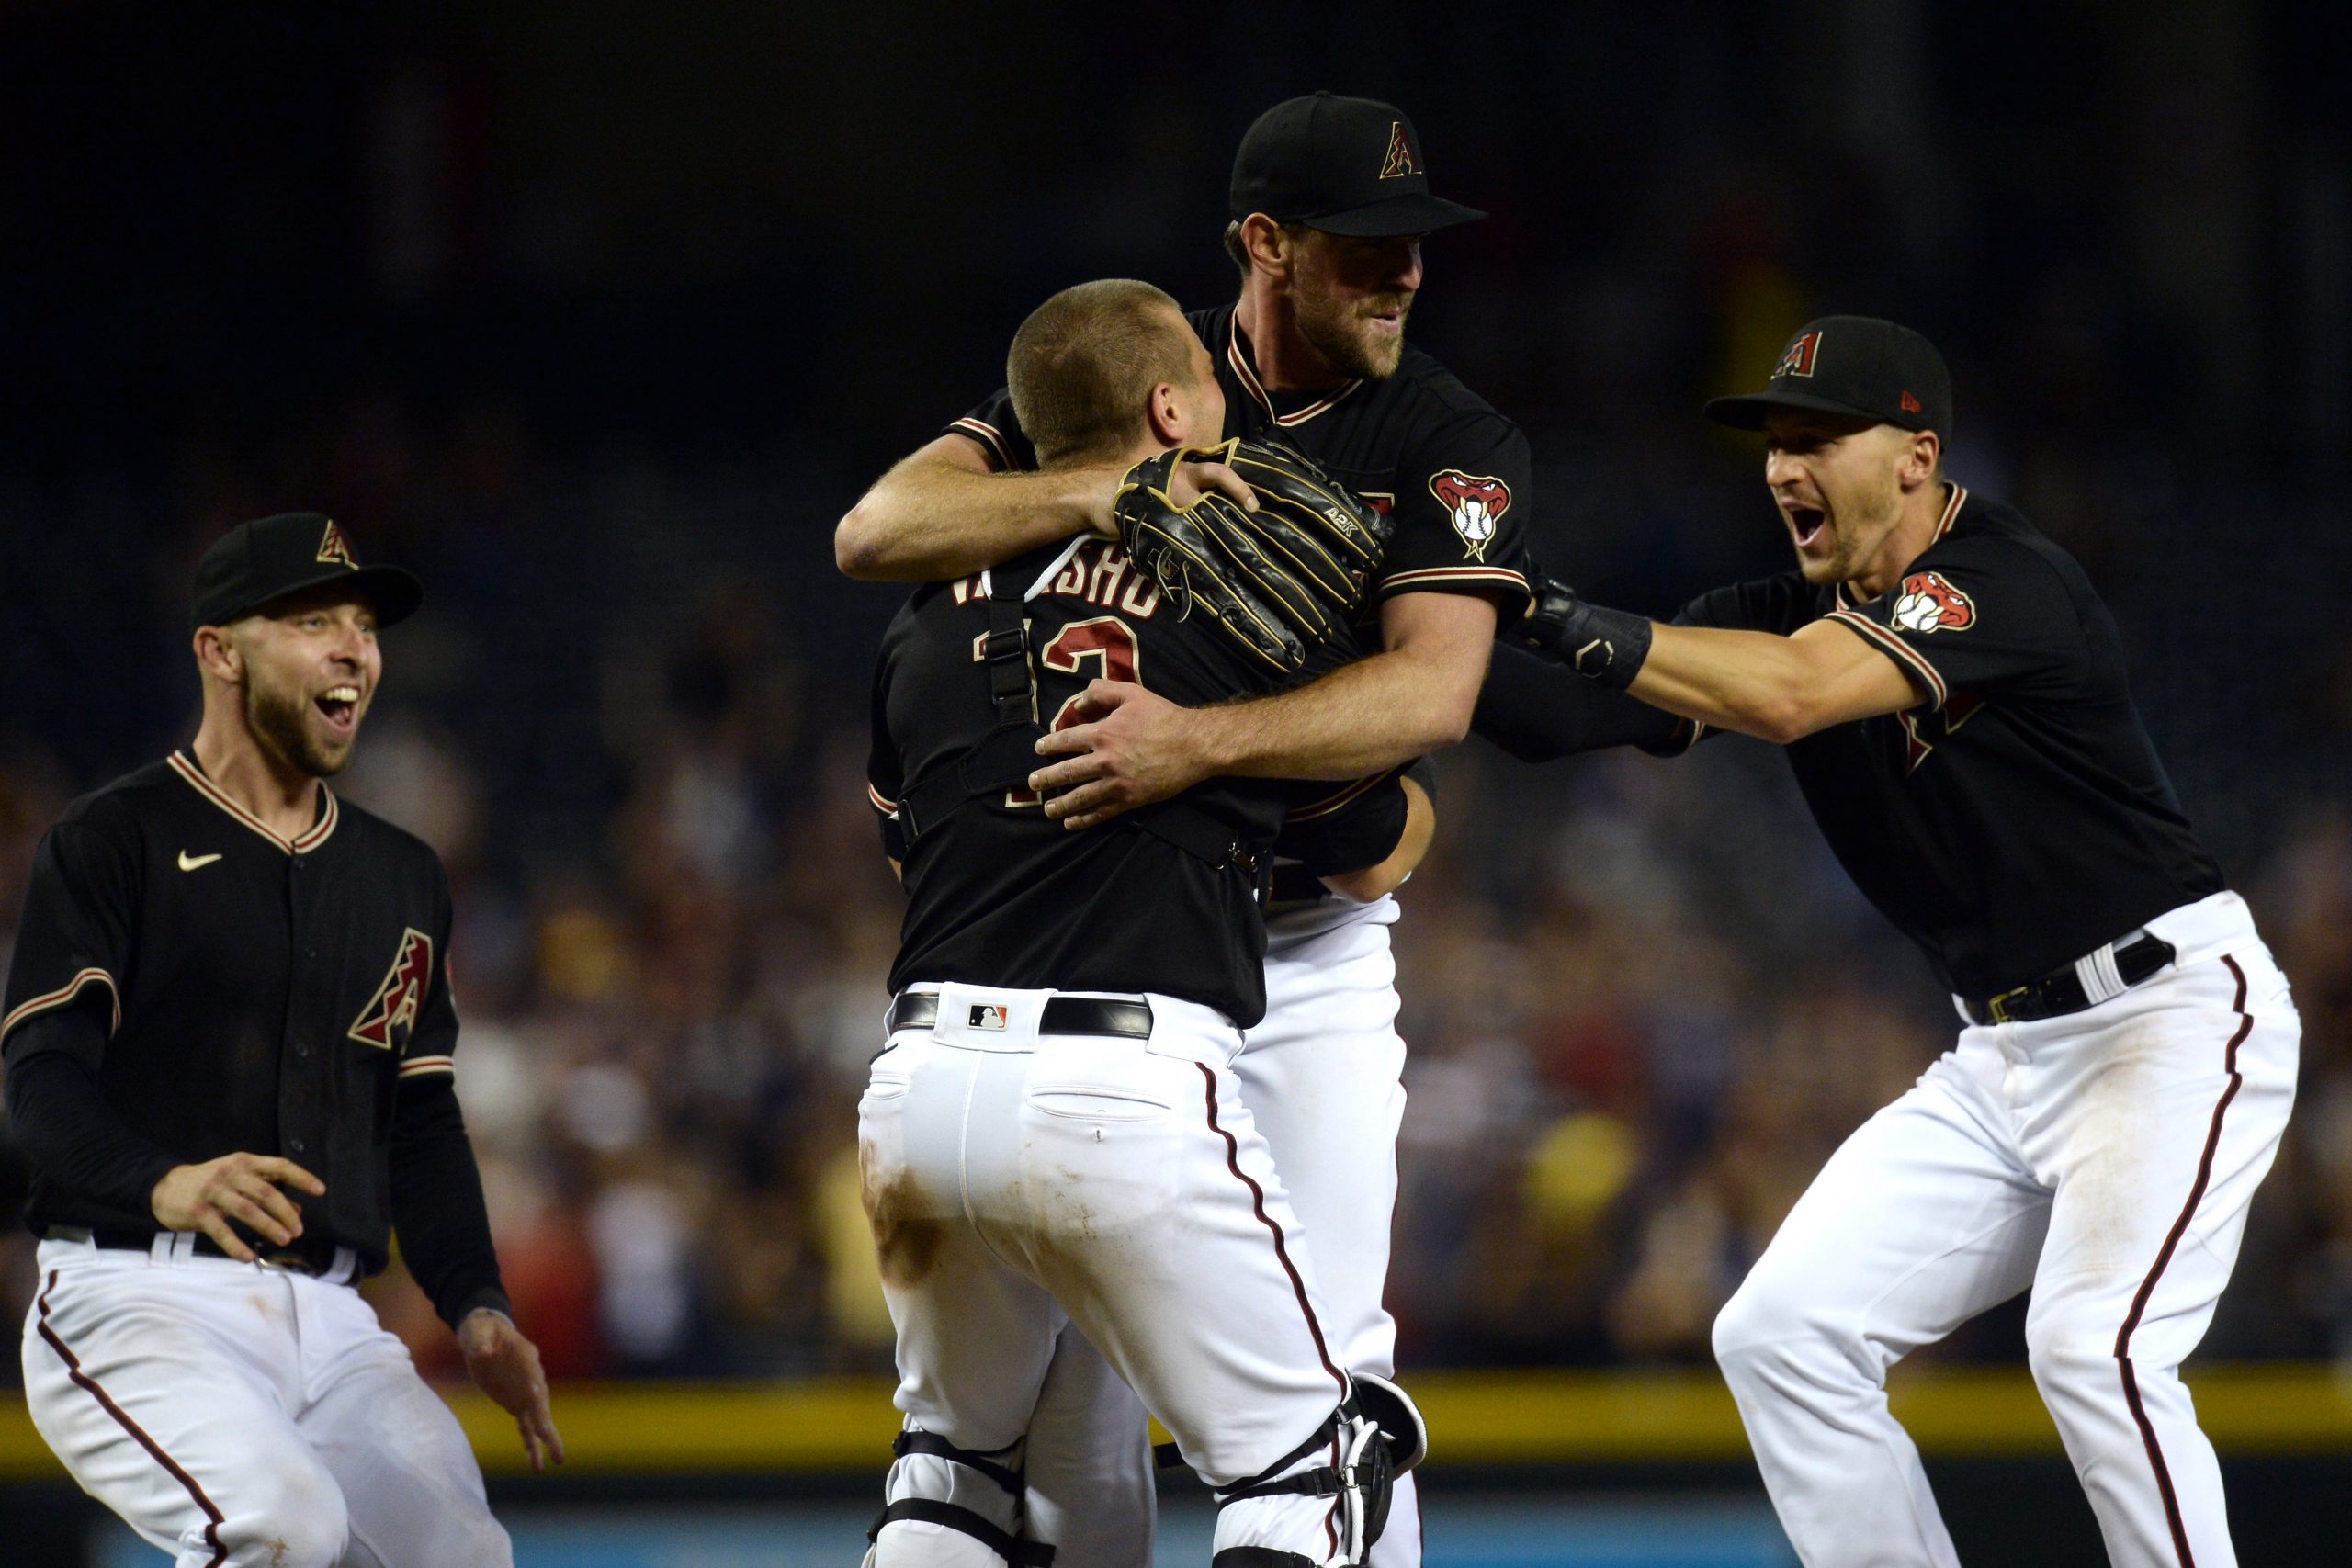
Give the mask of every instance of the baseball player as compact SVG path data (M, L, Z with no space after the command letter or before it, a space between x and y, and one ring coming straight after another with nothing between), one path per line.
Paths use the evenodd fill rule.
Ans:
M1343 1364L1290 1204L1229 1066L1264 1006L1259 870L1283 816L1279 788L1241 779L1216 780L1091 834L1068 833L1026 786L1036 736L1079 714L1091 672L1104 670L1194 703L1278 688L1286 679L1223 615L1202 614L1196 582L1218 574L1194 553L1187 580L1147 575L1133 551L1088 536L1049 544L970 578L919 589L887 633L876 682L870 790L909 897L885 1046L860 1106L861 1175L886 1292L898 1331L903 1432L875 1538L877 1565L1046 1563L1054 1552L1023 1537L1023 1443L1066 1325L1076 1325L1176 1437L1184 1457L1220 1494L1216 1562L1223 1568L1360 1564L1386 1512L1387 1450ZM1148 285L1113 279L1064 291L1038 309L1016 334L1007 367L1013 397L1048 471L1080 461L1132 463L1213 434L1224 423L1223 393L1207 354L1171 299ZM1376 515L1319 489L1292 513L1349 535L1380 532ZM1300 675L1354 654L1347 624L1336 620Z
M458 1027L447 975L451 902L438 859L419 840L336 797L324 782L346 763L382 674L378 632L416 609L422 589L403 570L359 564L343 530L324 516L296 513L240 525L201 558L192 609L204 715L193 744L76 802L40 845L0 1019L10 1114L35 1173L27 1218L40 1241L40 1281L21 1347L32 1421L79 1484L185 1568L437 1568L512 1562L460 1427L354 1287L386 1264L395 1231L411 1271L457 1333L474 1382L515 1416L535 1471L562 1454L536 1349L512 1323L451 1073Z
M1884 321L1837 315L1810 322L1789 342L1763 393L1710 402L1713 419L1765 434L1766 478L1796 551L1796 571L1702 595L1668 626L1592 605L1549 583L1519 634L1590 681L1544 683L1524 660L1499 660L1487 700L1523 756L1627 741L1663 750L1719 728L1781 743L1821 830L1860 887L1924 953L1965 1022L1955 1047L1836 1152L1715 1323L1714 1344L1781 1521L1808 1566L1955 1563L1914 1446L1890 1416L1883 1383L1893 1362L2030 1287L2030 1364L2118 1564L2212 1568L2233 1562L2219 1472L2177 1369L2202 1337L2233 1266L2250 1200L2275 1156L2293 1098L2301 1027L2284 977L2188 822L2131 702L2118 628L2077 564L2016 512L1943 478L1953 405L1943 360L1921 335Z
M1402 112L1385 103L1319 94L1274 106L1244 136L1233 170L1226 247L1242 275L1237 301L1188 318L1216 361L1229 435L1279 435L1390 517L1395 529L1380 589L1379 652L1311 686L1274 698L1193 712L1116 680L1097 682L1089 695L1110 717L1059 732L1044 748L1093 747L1039 773L1041 785L1071 787L1046 808L1075 825L1214 773L1329 778L1335 786L1297 802L1294 833L1337 827L1383 773L1462 738L1488 654L1471 635L1524 604L1523 527L1532 495L1528 446L1521 432L1402 334L1420 278L1424 234L1484 215L1431 195L1419 136ZM1389 926L1399 917L1393 897L1360 898L1281 863L1268 927L1266 1016L1234 1065L1315 1247L1345 1365L1370 1375L1393 1375L1396 1329L1383 1302L1396 1180L1394 1143L1404 1103ZM852 576L922 580L976 571L1012 552L1106 528L1118 470L1104 463L1039 469L1016 407L1001 391L891 470L840 525L836 554ZM1060 1471L1057 1454L1141 1453L1142 1439L1104 1433L1094 1440L1032 1449L1033 1524L1052 1529L1066 1568L1133 1563L1148 1556L1151 1520L1112 1505L1094 1472ZM1410 807L1408 870L1430 829L1425 769L1401 785ZM1381 1568L1419 1562L1419 1530L1399 1525L1374 1550ZM1117 1396L1080 1377L1096 1415ZM1418 1509L1412 1475L1401 1474L1396 1507ZM1203 482L1240 489L1230 471L1206 470ZM1117 1493L1149 1503L1148 1478Z

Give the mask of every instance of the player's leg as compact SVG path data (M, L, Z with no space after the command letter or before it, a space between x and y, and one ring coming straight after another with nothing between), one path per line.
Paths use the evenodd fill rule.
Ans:
M381 1326L369 1304L349 1287L298 1280L296 1289L308 1400L296 1415L297 1426L338 1483L346 1503L351 1540L343 1568L430 1568L460 1562L470 1568L507 1568L514 1559L507 1533L490 1512L478 1461L448 1405L420 1379L405 1347Z
M45 1241L39 1293L29 1314L22 1350L28 1407L38 1430L83 1488L184 1568L334 1568L348 1541L345 1506L339 1485L306 1443L288 1411L300 1393L290 1290L287 1277L216 1261L159 1266L140 1256Z
M976 1098L971 1121L976 1168L984 1127L1014 1163L1012 1179L969 1188L983 1235L1046 1287L1171 1432L1193 1468L1221 1491L1295 1479L1349 1458L1357 1428L1341 1429L1340 1406L1349 1386L1330 1350L1307 1259L1293 1239L1296 1220L1226 1062L1238 1041L1205 1010L1158 997L1150 1047L1131 1041L1044 1038L1018 1092L1001 1104ZM1361 1509L1299 1491L1270 1491L1221 1509L1216 1537L1220 1553L1254 1547L1260 1562L1360 1561Z
M1146 1409L1141 1401L1075 1325L1066 1325L1059 1336L1031 1420L1025 1450L1029 1539L1055 1547L1054 1568L1141 1568L1150 1562L1157 1524L1155 1471Z
M1781 1521L1807 1568L1888 1568L1897 1564L1951 1568L1958 1562L1913 1444L1888 1411L1886 1371L1905 1355L2028 1286L2047 1222L2049 1197L2021 1166L1999 1095L2000 1063L1986 1043L1964 1040L1908 1092L1868 1121L1830 1157L1714 1324L1713 1345Z
M859 1108L862 1191L888 1303L897 1332L898 1406L907 1416L886 1484L886 1506L874 1529L873 1568L996 1568L1023 1562L1023 1442L1065 1317L1041 1287L1005 1266L974 1230L965 1213L967 1182L982 1190L997 1179L983 1159L967 1167L965 1125L988 1114L982 1107L1016 1100L1023 1056L944 1047L919 1034L902 1032L876 1062ZM1015 1087L989 1090L991 1083L1010 1077Z
M1396 1141L1407 1098L1400 1079L1407 1049L1396 1028L1398 1004L1388 925L1367 920L1301 939L1271 942L1267 963L1268 1011L1231 1066L1279 1172L1313 1256L1338 1359L1350 1371L1395 1376L1396 1325L1385 1303L1397 1184ZM1372 1554L1374 1568L1417 1568L1421 1537L1415 1476L1396 1477L1391 1523Z
M2096 1027L2064 1019L2014 1029L2029 1055L2018 1076L2030 1112L2026 1147L2056 1188L2050 1234L2036 1279L2027 1333L2032 1370L2098 1518L2113 1563L2219 1568L2233 1562L2220 1472L2177 1369L2203 1337L2234 1263L2250 1201L2274 1158L2294 1093L2300 1028L2284 980L2257 941L2159 979L2082 1016Z

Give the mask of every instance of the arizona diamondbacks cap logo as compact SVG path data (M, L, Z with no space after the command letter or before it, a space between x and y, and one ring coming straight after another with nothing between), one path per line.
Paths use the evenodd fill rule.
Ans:
M390 967L372 998L348 1031L350 1039L385 1050L404 1049L421 1010L431 981L433 940L414 928L406 928Z
M1911 574L1903 581L1900 594L1892 609L1892 620L1901 629L1927 635L1943 630L1962 631L1973 626L1977 615L1972 598L1934 571Z
M357 565L345 536L335 523L330 520L326 524L316 556L317 561L328 563L338 563L356 570Z
M1385 179L1405 177L1421 173L1402 120L1393 121L1382 167L1378 178Z
M1823 333L1817 330L1804 334L1785 349L1771 375L1772 380L1786 376L1809 378L1814 375L1815 362Z
M1505 481L1492 476L1470 476L1459 470L1444 470L1429 479L1429 490L1448 511L1451 525L1464 542L1472 559L1483 561L1483 552L1494 536L1496 525L1511 505L1511 494Z

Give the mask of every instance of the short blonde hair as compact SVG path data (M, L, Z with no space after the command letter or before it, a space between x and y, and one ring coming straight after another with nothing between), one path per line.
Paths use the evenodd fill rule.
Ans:
M1188 386L1193 380L1192 335L1173 298L1145 281L1114 278L1076 285L1051 297L1027 318L1014 335L1007 361L1007 382L1016 417L1044 466L1122 454L1136 444L1145 428L1148 401L1154 388L1167 382Z

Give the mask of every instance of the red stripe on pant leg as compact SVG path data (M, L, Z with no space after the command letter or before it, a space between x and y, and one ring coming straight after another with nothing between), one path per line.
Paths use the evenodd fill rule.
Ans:
M1344 1399L1349 1388L1346 1377L1331 1360L1324 1337L1297 1269L1289 1258L1283 1228L1266 1212L1262 1187L1242 1170L1238 1163L1237 1140L1217 1121L1218 1082L1213 1071L1206 1064L1195 1063L1204 1077L1207 1122L1211 1129L1222 1138L1227 1147L1228 1170L1250 1190L1255 1217L1271 1231L1277 1258L1290 1280L1324 1369L1333 1376ZM1327 1540L1335 1553L1339 1545L1334 1517L1337 1503L1326 1517ZM1340 1458L1335 1432L1333 1467L1336 1472Z
M38 1331L67 1368L71 1381L91 1393L107 1414L142 1447L190 1495L209 1520L203 1537L214 1552L205 1568L217 1568L228 1555L219 1538L218 1529L224 1517L189 1473L171 1458L161 1446L119 1406L96 1381L84 1372L76 1357L49 1324L49 1296L58 1280L58 1272L53 1269L38 1302Z
M2256 1022L2245 1010L2248 981L2234 957L2223 955L2222 960L2235 978L2236 990L2232 1008L2242 1019L2225 1048L2225 1069L2229 1080L2216 1105L2190 1193L2137 1292L2117 1338L2115 1352L2127 1404L2140 1431L2153 1468L2181 1568L2195 1568L2175 1489L2154 1426L2145 1411L2129 1353L2130 1339L2142 1319L2153 1292L2175 1253L2208 1187L2226 1111L2243 1084L2235 1061L2238 1049Z

